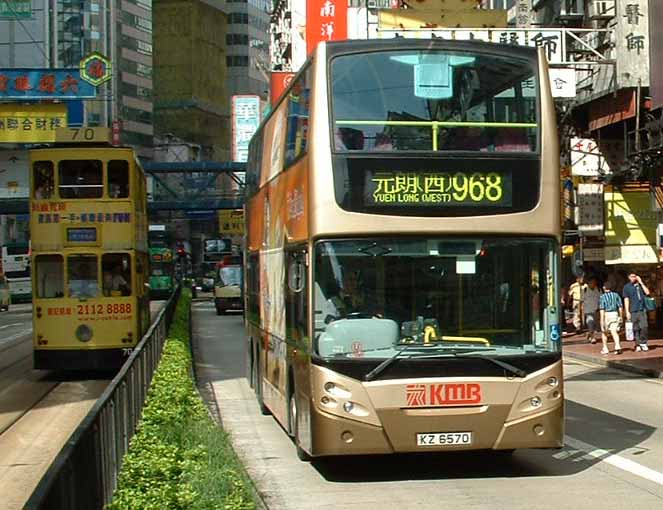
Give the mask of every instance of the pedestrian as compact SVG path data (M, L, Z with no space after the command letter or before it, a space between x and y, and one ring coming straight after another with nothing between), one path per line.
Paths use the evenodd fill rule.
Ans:
M583 285L583 277L579 275L569 289L569 296L572 308L573 314L572 322L577 334L580 334L582 323L582 307Z
M623 318L623 313L624 309L621 297L614 291L610 287L610 281L604 282L604 293L600 295L599 302L602 346L601 355L609 355L608 342L608 334L611 335L615 345L615 354L622 354L620 342L619 332Z
M628 274L629 282L624 285L623 292L626 320L632 322L636 345L635 351L648 351L648 325L647 308L645 302L645 298L650 295L649 289L643 282L640 276L633 271Z
M582 304L584 320L587 330L586 337L589 342L593 344L597 342L595 335L599 318L599 303L601 294L596 278L592 277L585 288L583 294Z

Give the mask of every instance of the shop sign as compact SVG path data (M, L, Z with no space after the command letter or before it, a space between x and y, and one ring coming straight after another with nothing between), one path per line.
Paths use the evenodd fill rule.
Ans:
M98 52L94 52L80 61L80 72L81 78L90 84L96 87L111 79L112 74L111 69L111 61L105 56Z
M576 71L572 68L550 68L549 71L550 84L553 97L566 98L575 98L576 94Z
M78 69L46 69L0 69L0 100L87 99L96 98L96 87L82 80Z
M596 177L610 173L610 168L596 141L588 138L571 138L570 144L571 150L571 168L573 176L592 177Z
M32 17L32 0L0 0L0 18L9 18L18 19L16 18L24 19Z
M222 210L218 211L219 233L223 235L228 234L244 234L244 212L241 208L236 210Z
M576 222L578 226L578 230L586 235L599 236L603 234L604 224L604 216L603 211L604 207L603 194L603 184L590 184L580 183L577 188L577 205L578 217Z
M450 40L472 40L520 46L539 47L543 48L549 63L557 64L564 62L565 48L564 31L559 29L486 29L478 30L464 28L466 29L438 29L430 30L412 29L408 30L388 29L382 29L378 31L378 38L386 39L400 37L424 39L440 38Z
M347 1L333 0L307 0L306 5L306 46L307 54L311 54L314 50L319 42L326 41L335 41L347 39Z
M67 126L67 110L65 104L36 104L32 105L16 104L0 104L0 143L51 143L55 141L57 129Z
M582 250L583 262L600 262L604 261L605 251L603 247L598 248L583 248Z
M272 72L270 78L270 100L272 106L276 105L283 93L288 87L296 74L292 72L282 72Z
M631 264L658 263L658 258L656 243L656 235L657 227L660 222L660 211L654 210L652 206L652 195L647 191L636 191L632 192L604 192L605 202L605 236L606 240L605 251L605 264Z
M232 96L232 157L234 162L246 162L248 158L248 151L250 140L260 124L260 100L259 96L245 95Z

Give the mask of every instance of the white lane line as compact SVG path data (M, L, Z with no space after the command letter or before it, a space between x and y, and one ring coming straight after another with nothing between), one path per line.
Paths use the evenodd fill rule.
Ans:
M1 326L0 325L0 330L2 330L11 327L18 326L22 326L26 324L24 323L11 323L13 324L9 324Z
M626 471L636 476L643 478L659 485L663 485L663 472L659 472L616 454L613 454L606 450L598 448L592 445L565 435L565 444L566 444L578 450L585 452L587 457L591 459L597 459L621 470Z

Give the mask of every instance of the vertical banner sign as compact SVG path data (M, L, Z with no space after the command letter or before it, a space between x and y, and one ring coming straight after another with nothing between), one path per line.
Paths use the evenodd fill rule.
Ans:
M319 42L324 41L335 41L347 39L347 0L307 0L306 13L306 36L307 54L311 54Z
M250 140L260 124L260 100L259 96L245 95L232 96L232 157L234 162L246 162L248 158L248 149Z
M290 84L296 73L290 72L282 72L272 72L270 78L270 100L272 107L275 106L278 101L285 90Z
M121 121L117 120L112 121L111 134L111 145L116 146L120 146L121 136Z

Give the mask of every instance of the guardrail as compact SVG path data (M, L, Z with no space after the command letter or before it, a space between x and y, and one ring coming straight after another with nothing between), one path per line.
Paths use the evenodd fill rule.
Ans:
M115 490L122 461L136 428L153 375L160 358L167 334L181 290L178 286L123 366L60 451L24 506L25 510L51 509L66 510L84 510L103 509L110 501Z

